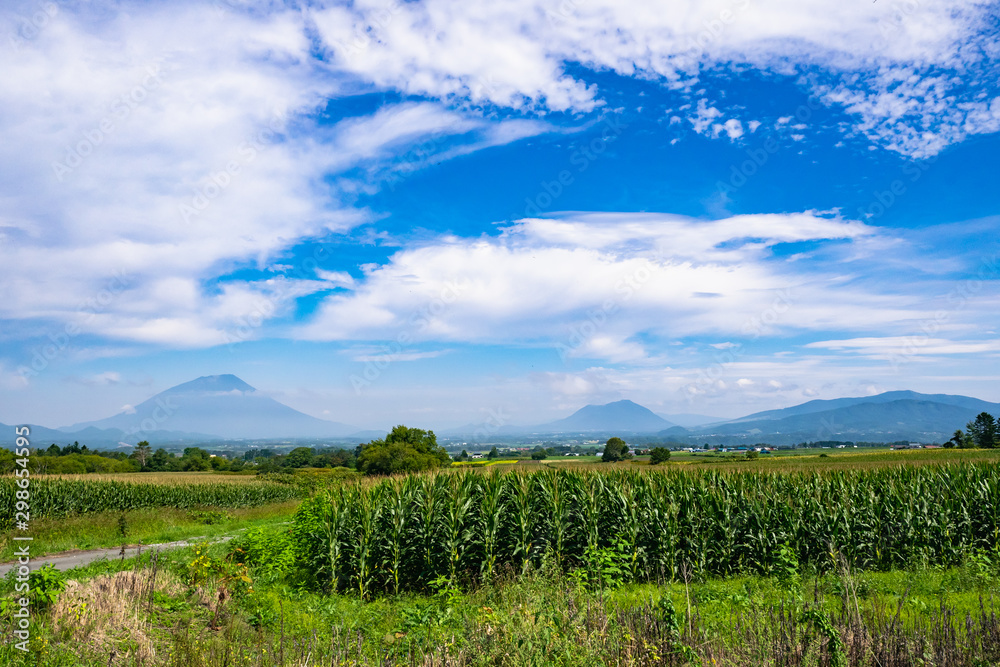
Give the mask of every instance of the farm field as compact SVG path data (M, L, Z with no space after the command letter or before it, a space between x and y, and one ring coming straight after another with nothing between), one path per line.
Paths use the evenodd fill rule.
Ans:
M258 478L193 472L176 473L54 476L35 476L31 479L30 522L33 555L39 556L74 550L118 546L122 544L150 543L224 534L246 526L248 522L289 517L301 500L304 491L298 486L265 481ZM0 562L11 560L15 552L13 515L5 515L0 535ZM0 498L13 508L17 488L14 477L0 478Z
M239 476L176 472L145 484L147 475L33 481L51 485L47 492L88 499L80 508L117 507L112 511L62 511L32 522L33 554L120 544L123 516L128 543L235 535L235 540L99 563L67 573L34 573L37 603L29 655L0 643L0 664L173 666L430 665L958 665L993 665L1000 661L1000 468L995 452L858 452L699 464L677 457L655 468L641 459L614 464L545 460L389 478L303 472L294 485ZM175 506L133 507L109 494L137 482L147 496ZM278 490L296 497L253 504ZM2 597L10 599L14 578L0 582ZM231 507L192 503L210 496ZM9 606L0 612L0 624L12 624ZM9 531L4 533L3 554L12 553Z
M721 665L740 667L767 665L942 665L981 666L1000 662L1000 571L980 557L948 569L927 568L867 573L833 570L820 573L789 567L768 575L650 583L606 581L604 586L590 586L547 565L521 574L503 570L491 583L469 590L439 585L425 592L386 596L366 601L349 594L328 595L288 585L291 568L288 560L236 564L232 554L254 542L277 546L274 533L261 532L241 544L189 548L123 562L105 562L70 572L60 598L35 625L29 657L0 644L0 664L105 667L109 664L184 667L340 665L566 665ZM2 582L0 588L7 595L11 583Z
M724 453L694 454L686 452L673 452L669 461L661 466L692 466L722 470L731 470L735 467L743 470L780 471L816 471L879 468L903 466L936 465L959 462L1000 462L1000 450L965 449L901 450L859 448L855 449L834 449L822 450L812 449L780 450L759 456L756 460L748 461L743 453L730 452ZM636 463L648 463L648 457L637 457Z
M70 551L117 547L124 543L129 545L162 543L195 538L210 539L260 525L268 525L289 520L301 501L292 500L254 507L223 510L192 510L160 507L140 509L123 512L103 512L59 518L42 519L32 522L32 554L37 557ZM15 531L8 530L0 534L0 563L15 560L17 544L12 540ZM124 537L122 534L124 517Z
M224 473L191 471L192 472L141 472L117 473L55 474L33 475L33 480L49 480L56 479L80 481L110 481L167 485L190 484L248 484L259 483L259 479L252 473Z

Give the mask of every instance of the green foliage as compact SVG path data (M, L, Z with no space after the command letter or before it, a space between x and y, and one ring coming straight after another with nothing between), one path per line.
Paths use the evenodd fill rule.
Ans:
M998 429L997 422L991 414L982 411L974 420L969 422L966 427L969 439L972 441L973 446L984 449L992 449L997 447L1000 442L998 438Z
M759 459L759 452L751 449L747 450L745 455L746 459L751 461Z
M130 457L136 460L139 464L141 469L145 469L152 456L152 450L149 442L144 440L137 443Z
M161 484L100 480L35 479L31 480L31 519L51 517L55 518L94 512L117 512L152 507L194 508L201 507L234 508L257 506L301 497L302 493L297 488L277 484L259 483ZM18 488L13 477L0 478L0 506L14 507ZM14 518L12 513L0 514L0 528L10 528Z
M290 530L273 527L263 527L248 530L241 536L231 541L229 545L229 550L234 562L247 565L252 571L269 579L280 579L293 569L295 558L294 546Z
M538 449L540 450L533 451L531 455L531 460L544 460L548 458L547 452L543 449Z
M314 458L314 451L312 448L304 447L299 447L292 450L287 456L287 466L293 468L300 468L309 466Z
M988 463L778 475L760 472L669 471L662 473L616 470L598 473L560 470L490 474L465 473L386 480L375 485L341 488L305 501L292 521L296 560L313 586L325 590L354 590L366 594L426 589L441 575L452 581L490 578L505 569L523 573L540 566L546 552L562 571L585 570L587 580L610 586L622 581L745 573L769 573L790 587L802 569L823 571L831 567L830 550L838 551L851 569L886 570L915 564L950 565L961 563L971 550L993 550L1000 534L1000 464Z
M656 465L667 462L670 458L671 454L670 450L664 447L654 447L650 454L650 461L651 465Z
M602 462L614 462L624 460L628 454L628 446L621 438L613 437L606 442L602 458Z
M49 563L30 573L29 578L30 598L36 611L43 611L49 608L57 599L66 586L66 577L64 573L57 570L53 564Z
M213 525L221 523L228 518L226 514L218 510L198 509L194 509L187 512L188 519L207 525Z
M829 616L820 609L807 609L800 614L799 622L806 624L817 634L827 640L831 667L846 667L848 663L844 642L839 632L832 622Z
M782 544L775 552L773 561L770 568L770 574L775 577L783 590L790 591L798 588L800 583L799 574L800 566L797 554L793 548L787 544Z
M383 439L374 440L361 446L361 451L357 458L357 468L366 474L377 475L417 472L450 465L451 459L443 447L438 445L433 431L426 431L401 425L396 427Z

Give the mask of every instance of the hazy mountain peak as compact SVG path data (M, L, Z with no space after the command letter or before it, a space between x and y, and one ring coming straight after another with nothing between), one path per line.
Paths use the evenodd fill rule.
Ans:
M356 432L358 428L344 424L316 418L298 411L273 399L232 374L221 374L201 377L165 390L128 410L108 418L62 428L64 432L79 430L90 426L119 429L125 433L155 438L157 432L169 431L212 436L219 438L269 438L340 437Z
M616 431L640 432L657 431L675 425L657 415L647 408L627 399L623 399L602 405L587 405L566 418L542 426L561 431Z
M258 391L255 388L233 374L222 374L218 375L202 376L196 379L170 388L160 393L165 394L205 392L228 392L237 391L246 393Z

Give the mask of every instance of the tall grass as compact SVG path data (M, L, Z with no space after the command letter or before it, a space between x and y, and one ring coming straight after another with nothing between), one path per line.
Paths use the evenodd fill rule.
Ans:
M955 564L973 549L994 547L1000 540L1000 464L991 463L800 474L695 472L581 471L548 470L486 474L458 473L388 481L324 493L303 503L295 517L293 531L299 559L323 590L354 590L361 594L426 589L434 580L488 577L504 565L521 573L548 554L563 569L609 567L631 580L671 579L690 572L698 576L773 572L777 553L787 544L803 565L824 569L833 562L833 553L856 569L887 570L921 564Z

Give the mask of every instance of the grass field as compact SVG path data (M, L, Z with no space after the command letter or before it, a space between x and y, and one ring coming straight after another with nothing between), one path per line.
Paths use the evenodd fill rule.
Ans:
M301 501L294 500L256 507L221 510L189 510L174 508L150 508L119 512L104 512L53 519L41 519L31 523L30 534L33 539L30 552L36 557L69 551L116 547L125 543L130 545L162 543L195 538L208 539L261 525L269 525L289 520ZM0 563L14 560L17 544L11 539L17 531L4 531L0 536ZM121 518L125 520L125 536L121 532Z
M352 595L319 595L286 584L279 573L258 562L245 569L231 563L235 544L167 551L154 562L147 556L127 562L108 561L74 571L58 602L33 620L30 652L26 655L0 642L0 664L57 667L260 667L430 665L454 667L480 665L590 667L594 665L752 667L763 665L867 667L984 667L1000 664L1000 568L974 559L954 568L901 570L881 573L787 571L783 576L688 580L593 588L548 566L521 573L507 572L469 593L442 585L427 592L363 601ZM8 594L11 582L0 582L0 593Z
M171 473L129 473L101 475L34 476L30 478L30 518L28 532L10 529L0 532L0 562L14 559L14 536L27 534L32 537L32 554L37 557L65 551L112 547L127 544L166 542L202 536L209 537L225 534L257 524L289 518L300 502L303 493L294 486L263 481L256 477L196 472ZM0 496L13 498L13 477L0 479Z
M314 588L324 566L299 552L305 524L292 523L301 500L239 508L155 507L31 520L34 556L66 550L121 545L122 517L129 544L234 535L229 544L207 544L134 560L101 562L69 573L69 580L53 605L34 594L30 652L12 649L14 576L0 582L0 664L63 667L302 667L306 665L565 665L648 665L874 667L983 667L1000 664L1000 551L991 517L1000 517L1000 452L969 450L801 450L756 460L675 453L668 464L652 467L642 458L615 464L564 458L454 467L444 474L385 480L312 470L294 477L320 483L302 488L331 489L343 510L336 547L342 568L336 593ZM107 481L177 486L260 484L252 477L206 473L101 475ZM497 518L492 571L482 574L490 516ZM489 509L480 490L465 498L460 489L497 485L497 507ZM34 589L57 591L59 575L38 575ZM392 586L392 568L405 577L430 568L405 586ZM14 555L9 532L0 537L0 561ZM394 535L394 512L414 523ZM569 492L563 505L552 497L554 488ZM417 495L397 507L403 487ZM402 549L394 567L392 544ZM320 494L308 506L324 507ZM600 509L588 525L586 512Z

